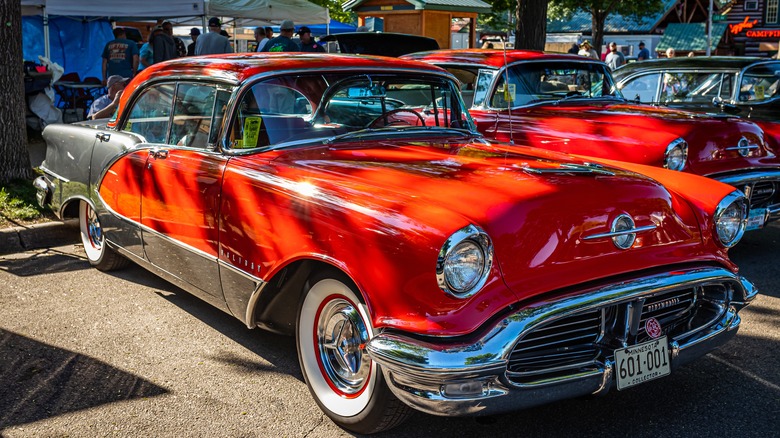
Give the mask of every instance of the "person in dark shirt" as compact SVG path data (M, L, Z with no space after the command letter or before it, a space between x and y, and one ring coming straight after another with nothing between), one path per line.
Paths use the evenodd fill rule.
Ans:
M187 46L187 56L194 56L196 42L201 33L199 29L195 27L190 30L190 35L192 39L192 43Z
M132 78L135 74L138 68L139 58L139 52L136 43L126 38L126 33L125 29L120 27L113 30L115 39L108 42L104 48L102 55L102 67L103 83L105 84L109 76L117 75L121 77Z
M637 56L637 61L641 61L650 59L650 54L649 50L645 48L645 44L642 40L639 43L639 52Z
M173 39L176 48L176 52L177 56L175 57L183 57L187 55L187 49L183 41L179 38L173 35L173 27L172 22L166 21L162 23L163 31Z
M152 47L154 64L155 63L161 62L176 58L177 56L176 44L172 37L165 32L162 26L156 26L150 39L150 46Z
M325 51L324 47L320 44L316 42L312 36L311 31L307 26L301 26L297 33L299 35L301 43L301 51L303 52L324 53Z
M284 20L280 26L280 35L272 39L262 48L261 52L297 52L301 51L300 46L291 39L295 30L294 29L294 24L292 20Z

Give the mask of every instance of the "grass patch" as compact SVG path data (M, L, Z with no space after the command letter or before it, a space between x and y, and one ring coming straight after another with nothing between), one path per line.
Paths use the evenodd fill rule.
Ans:
M53 220L55 217L49 208L41 208L38 204L35 195L37 193L30 180L15 180L7 184L0 184L0 227L10 227L48 221Z

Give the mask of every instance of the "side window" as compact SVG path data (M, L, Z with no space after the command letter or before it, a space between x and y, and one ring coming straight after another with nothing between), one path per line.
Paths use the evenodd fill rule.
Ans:
M661 93L661 102L682 102L688 95L690 90L689 87L691 85L690 74L679 72L668 72L663 74Z
M720 97L725 100L728 101L732 99L733 89L733 84L735 81L735 74L731 73L726 73L723 77L723 81L722 86L720 92Z
M637 100L643 103L651 103L655 101L656 94L657 92L660 74L656 73L635 77L623 84L621 91L625 98L631 100Z
M690 102L708 104L716 97L720 95L721 88L723 80L723 73L693 73L688 75L688 87L689 91L683 100Z
M472 106L477 107L484 106L490 86L496 73L495 71L487 70L479 70L474 88Z
M771 99L778 95L778 87L780 84L780 63L769 63L748 68L743 74L740 86L738 100L745 101L758 102Z
M209 139L215 104L216 89L210 85L181 83L178 86L172 121L172 131L168 143L174 145L198 148L205 148L209 142Z
M164 84L146 88L134 103L130 111L129 116L122 129L124 131L132 132L143 136L148 143L166 143L170 126L170 116L174 93L174 84Z

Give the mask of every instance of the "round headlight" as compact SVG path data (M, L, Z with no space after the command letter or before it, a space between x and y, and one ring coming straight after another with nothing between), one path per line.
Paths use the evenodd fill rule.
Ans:
M678 138L669 144L666 149L664 159L664 167L670 170L680 171L684 169L688 155L688 145L682 138Z
M458 231L448 238L439 253L436 275L439 286L443 291L458 298L466 298L479 291L486 282L492 266L493 254L492 244L485 232L472 224Z
M479 280L484 270L485 264L485 256L480 246L471 241L464 241L459 244L446 256L444 264L444 273L447 284L457 293L462 293L474 287Z
M748 207L747 199L741 192L735 191L724 198L719 204L716 210L715 217L715 223L717 236L721 244L728 248L737 244L742 237L745 231Z

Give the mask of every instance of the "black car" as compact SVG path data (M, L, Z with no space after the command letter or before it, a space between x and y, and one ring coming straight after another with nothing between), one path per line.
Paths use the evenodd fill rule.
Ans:
M780 85L780 60L757 57L723 57L715 56L648 60L624 65L613 72L619 88L626 98L642 102L700 112L721 112L760 121L776 122L780 120L780 95L777 90Z

